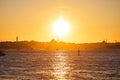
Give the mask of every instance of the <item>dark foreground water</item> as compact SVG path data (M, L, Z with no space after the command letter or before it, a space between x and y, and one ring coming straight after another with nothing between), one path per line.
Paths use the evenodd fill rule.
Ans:
M120 50L103 50L101 51L82 51L80 52L80 56L78 56L77 52L71 51L58 51L54 52L44 51L5 51L6 55L4 56L0 56L0 80L120 80Z

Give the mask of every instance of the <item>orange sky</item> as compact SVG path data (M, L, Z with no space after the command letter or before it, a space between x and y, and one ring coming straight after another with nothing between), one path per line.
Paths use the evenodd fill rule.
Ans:
M50 41L51 39L56 37L54 33L53 34L52 26L54 22L58 20L60 16L63 16L66 21L69 22L70 26L70 32L66 36L62 37L63 41L70 42L82 43L91 42L96 42L104 40L113 41L115 40L120 41L120 4L120 0L0 0L0 41L10 41L8 40L14 41L16 36L19 36L19 39L22 40L27 40L46 41Z

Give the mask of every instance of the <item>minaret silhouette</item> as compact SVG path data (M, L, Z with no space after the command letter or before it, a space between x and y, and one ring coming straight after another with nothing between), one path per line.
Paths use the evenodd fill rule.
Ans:
M16 38L16 42L18 42L18 35Z

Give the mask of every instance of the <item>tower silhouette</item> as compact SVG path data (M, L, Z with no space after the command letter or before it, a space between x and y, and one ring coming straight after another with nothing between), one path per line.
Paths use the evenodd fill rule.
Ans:
M18 42L18 35L16 38L16 42Z

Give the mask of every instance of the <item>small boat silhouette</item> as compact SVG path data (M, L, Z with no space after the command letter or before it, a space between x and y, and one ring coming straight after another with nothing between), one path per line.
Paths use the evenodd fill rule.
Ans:
M0 51L0 56L4 56L6 55L2 52L4 51Z

